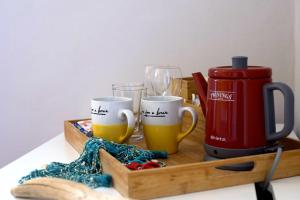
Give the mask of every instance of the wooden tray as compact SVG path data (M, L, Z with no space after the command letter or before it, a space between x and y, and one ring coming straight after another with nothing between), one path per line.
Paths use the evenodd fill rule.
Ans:
M203 145L203 117L200 116L198 125L195 131L182 141L179 147L179 153L170 156L166 161L168 167L133 171L128 169L117 160L104 150L100 151L101 160L104 172L113 176L113 185L123 196L138 199L145 199L182 194L213 189L256 182L263 181L273 162L275 155L276 154L272 153L213 161L203 161L204 152ZM282 142L285 147L279 165L272 179L276 179L300 175L300 142L290 139L283 139ZM80 154L88 137L81 133L73 124L76 120L65 121L65 138ZM244 162L254 161L255 165L251 171L242 171L238 172L216 169L216 167L232 164L244 163ZM189 116L184 116L184 128L191 122ZM145 144L141 142L136 144L145 148ZM199 108L198 112L202 112Z

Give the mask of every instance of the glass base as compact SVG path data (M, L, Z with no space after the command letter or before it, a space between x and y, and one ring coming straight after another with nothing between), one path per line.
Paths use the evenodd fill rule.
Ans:
M138 142L143 140L144 138L144 137L143 133L139 131L139 132L134 133L130 138L130 142Z

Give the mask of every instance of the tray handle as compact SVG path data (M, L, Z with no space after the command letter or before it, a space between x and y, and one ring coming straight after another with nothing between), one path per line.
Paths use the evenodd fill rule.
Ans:
M258 171L259 167L258 166L259 164L254 161L250 159L247 161L246 162L244 158L244 161L239 160L239 161L234 162L234 161L227 164L218 165L214 166L215 170L221 170L237 171L241 172L245 171L249 172ZM271 167L267 173L265 179L258 184L262 185L262 189L265 190L269 187L271 181L277 167L278 167L281 157L283 149L283 147L282 146L278 146L274 159L274 160Z
M251 161L247 162L243 162L235 164L224 165L222 166L216 167L216 169L224 170L235 171L251 171L253 170L255 166L255 162L254 161Z

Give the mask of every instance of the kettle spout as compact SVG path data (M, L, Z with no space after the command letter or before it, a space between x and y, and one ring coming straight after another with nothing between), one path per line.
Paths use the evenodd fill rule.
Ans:
M201 107L204 117L206 117L207 103L207 82L201 72L196 72L192 74L195 84L196 88L200 101Z

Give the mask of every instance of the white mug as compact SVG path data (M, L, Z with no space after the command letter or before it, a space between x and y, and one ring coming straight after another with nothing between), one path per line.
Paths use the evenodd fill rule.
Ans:
M132 110L132 99L124 97L103 97L101 98L96 98L91 100L91 111L92 125L93 133L94 137L102 138L108 140L118 143L122 143L126 141L132 135L134 128L135 123L134 116Z
M196 125L198 120L198 116L196 111L191 107L182 107L183 97L173 96L150 96L142 99L141 106L142 121L144 134L147 146L151 150L157 150L166 151L170 154L178 152L178 145L186 136L192 132ZM185 132L181 132L183 113L186 111L190 112L192 116L192 124L190 128Z

